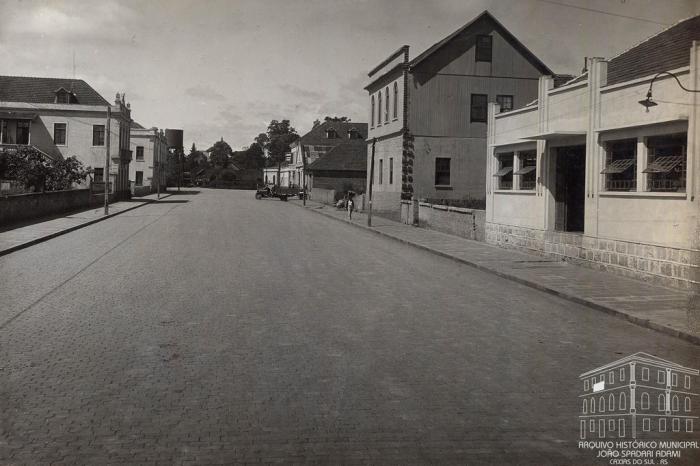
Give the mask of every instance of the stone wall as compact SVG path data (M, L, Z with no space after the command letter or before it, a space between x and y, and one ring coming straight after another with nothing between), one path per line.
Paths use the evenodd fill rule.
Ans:
M481 210L451 207L421 202L417 203L418 207L418 217L416 222L416 205L411 201L401 201L401 219L403 223L414 225L473 240L485 241L485 211Z
M659 285L691 290L693 283L693 275L700 266L693 263L693 250L667 247L625 241L595 238L580 234L538 230L499 224L486 223L486 241L492 244L524 250L615 273L627 277L644 280Z
M14 223L63 213L102 205L104 195L98 195L90 196L90 189L78 189L74 190L55 191L40 193L31 193L0 197L0 226L6 226Z

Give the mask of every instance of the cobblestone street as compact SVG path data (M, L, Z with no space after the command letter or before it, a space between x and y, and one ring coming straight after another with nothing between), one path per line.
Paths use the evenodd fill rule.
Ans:
M251 191L205 190L174 195L0 258L0 464L217 464L240 463L395 464L596 464L590 451L578 451L579 374L640 350L696 369L700 364L700 347L314 213L278 200L255 200ZM700 450L694 450L671 464L700 464Z

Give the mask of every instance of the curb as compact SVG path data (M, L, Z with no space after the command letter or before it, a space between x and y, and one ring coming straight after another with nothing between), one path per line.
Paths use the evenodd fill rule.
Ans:
M62 230L37 238L28 241L8 248L0 251L0 257L4 256L19 250L24 249L74 231L88 226L108 219L118 215L141 207L145 205L160 201L157 199L149 199L143 201L141 204L130 207L121 211L109 214ZM161 195L161 199L172 196L172 194Z
M660 332L689 342L696 345L700 345L700 336L660 324L647 319L634 316L614 308L582 298L578 296L532 281L511 275L465 259L459 258L438 250L391 235L387 233L334 216L318 209L310 208L299 205L298 206L317 213L326 217L333 219L396 241L434 254L497 276L567 300L608 314L626 320L639 326Z

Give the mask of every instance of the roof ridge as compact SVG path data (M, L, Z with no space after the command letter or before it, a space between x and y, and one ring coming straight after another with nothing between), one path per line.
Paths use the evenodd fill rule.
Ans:
M700 15L694 15L680 20L675 23L670 25L656 33L643 39L640 41L614 56L611 57L605 60L609 62L638 47L652 39L660 35L677 26L682 23L700 16Z

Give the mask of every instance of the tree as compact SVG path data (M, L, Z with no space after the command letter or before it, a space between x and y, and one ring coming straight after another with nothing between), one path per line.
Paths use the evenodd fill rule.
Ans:
M291 125L289 120L272 120L268 126L267 133L268 142L267 144L268 160L269 166L277 165L278 169L277 178L279 184L281 169L281 164L284 162L286 153L290 151L290 144L299 139L299 136Z
M317 120L314 120L313 124L313 128L315 128L321 124L321 121L319 119L315 119Z
M22 184L26 190L43 191L50 191L70 189L74 184L81 183L87 178L90 168L85 166L74 156L63 159L51 159L32 147L26 146L20 146L15 149L0 151L0 178L14 180Z
M324 119L325 122L349 122L352 120L351 119L345 116L340 117L336 116L333 117L327 116Z
M215 165L225 168L228 166L232 152L233 152L229 144L227 143L221 137L221 140L215 143L210 150L210 162Z

